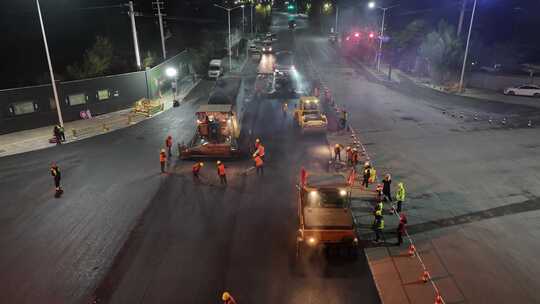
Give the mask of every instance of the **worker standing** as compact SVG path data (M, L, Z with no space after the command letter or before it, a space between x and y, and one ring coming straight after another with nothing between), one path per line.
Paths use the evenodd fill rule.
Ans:
M222 295L223 304L237 304L237 303L230 293L226 292L225 291Z
M341 145L339 144L335 144L334 149L334 161L337 161L339 159L340 163L341 161Z
M265 154L265 148L263 144L259 142L256 146L257 147L255 152L254 155L256 155L260 156L262 160L264 160Z
M197 162L192 166L192 170L193 176L194 181L200 181L199 174L200 171L204 165L205 164L201 162Z
M283 117L285 118L287 117L288 105L287 103L283 103L282 107Z
M403 236L406 232L406 229L407 219L405 215L406 214L400 214L400 218L399 223L397 229L397 246L401 246L403 242Z
M367 189L369 185L370 172L371 168L370 167L369 162L365 162L364 167L363 173L363 177L362 186L363 186Z
M386 199L390 202L392 202L391 189L391 175L387 173L383 181L383 191L382 189L383 197Z
M405 199L406 195L406 191L402 182L399 182L398 184L398 188L396 192L395 197L397 201L397 207L396 211L398 214L401 213L402 209L402 203Z
M61 145L62 143L60 132L60 127L59 125L55 125L53 129L53 134L57 145Z
M160 159L161 173L165 173L165 167L167 159L167 155L166 154L165 149L161 149L160 155Z
M346 149L347 164L350 165L352 165L353 153L353 152L350 146L347 146Z
M216 163L217 165L217 173L219 177L221 186L222 185L227 185L227 180L226 175L225 166L222 162L218 160Z
M359 154L357 148L353 148L352 155L352 164L353 168L354 166L355 168L358 163L359 159Z
M172 144L172 137L169 135L166 139L165 144L167 148L168 152L168 157L170 158L172 155L172 150L171 152Z
M384 219L382 215L382 213L380 210L375 212L375 220L373 226L373 227L375 231L375 243L379 243L381 238L382 238L383 242L385 242L385 238L383 233L384 225Z
M259 138L256 138L255 143L255 150L256 150L258 149L260 144L261 144L261 142Z
M259 175L263 176L264 174L264 162L261 156L256 154L254 154L253 157L255 163L256 171L257 175Z
M55 185L55 196L58 197L63 193L63 190L60 185L61 177L61 173L59 168L55 162L52 162L51 165L50 170L51 174L53 177Z

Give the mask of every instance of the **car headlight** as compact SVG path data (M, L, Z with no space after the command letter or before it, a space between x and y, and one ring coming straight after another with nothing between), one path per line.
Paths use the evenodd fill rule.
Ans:
M314 237L310 237L308 240L308 244L312 246L316 245L317 241Z
M269 51L272 51L272 48L270 46Z

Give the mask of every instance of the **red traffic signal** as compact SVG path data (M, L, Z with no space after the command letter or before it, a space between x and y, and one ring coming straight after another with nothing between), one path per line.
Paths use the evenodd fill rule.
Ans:
M369 38L374 38L375 36L376 35L372 32L369 33Z

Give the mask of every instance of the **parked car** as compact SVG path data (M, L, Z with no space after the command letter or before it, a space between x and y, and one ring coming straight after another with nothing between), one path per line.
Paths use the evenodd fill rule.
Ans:
M524 85L513 87L509 87L505 89L504 90L504 94L507 95L514 95L527 96L540 97L540 86L531 84L526 84L528 85Z
M249 45L249 52L253 54L259 53L260 52L260 48L258 47L256 43L253 43Z

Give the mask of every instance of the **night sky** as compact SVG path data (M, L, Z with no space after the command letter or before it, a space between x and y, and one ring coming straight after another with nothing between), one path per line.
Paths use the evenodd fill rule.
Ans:
M40 0L56 73L62 73L66 65L80 60L85 49L91 46L96 35L108 36L114 44L117 55L129 61L133 58L132 49L131 30L126 8L107 8L91 10L81 9L90 7L119 5L128 2L119 0L102 1L80 0ZM31 84L47 72L46 62L36 8L34 0L19 0L15 1L3 1L0 5L0 26L2 30L3 41L0 53L3 59L2 88ZM504 43L514 43L540 50L540 38L538 34L540 5L540 0L479 0L474 30L473 41L480 38L485 44ZM380 6L400 5L390 11L387 20L389 29L401 28L414 19L425 18L434 26L440 19L444 19L456 26L459 14L459 0L387 0L378 2ZM214 1L206 0L165 0L168 16L190 17L220 21L224 15L214 9L206 9ZM137 18L141 51L152 50L159 52L159 32L152 14L151 0L135 0L136 9L143 12L146 16ZM174 23L176 28L184 28L187 32L191 28L212 27L217 25L212 23L195 25L189 22ZM350 0L343 0L339 3L345 7L353 5L362 8L368 1ZM364 14L377 18L375 12L364 11ZM531 56L530 61L540 61L540 57ZM466 14L470 17L470 9ZM468 25L468 17L465 24Z

